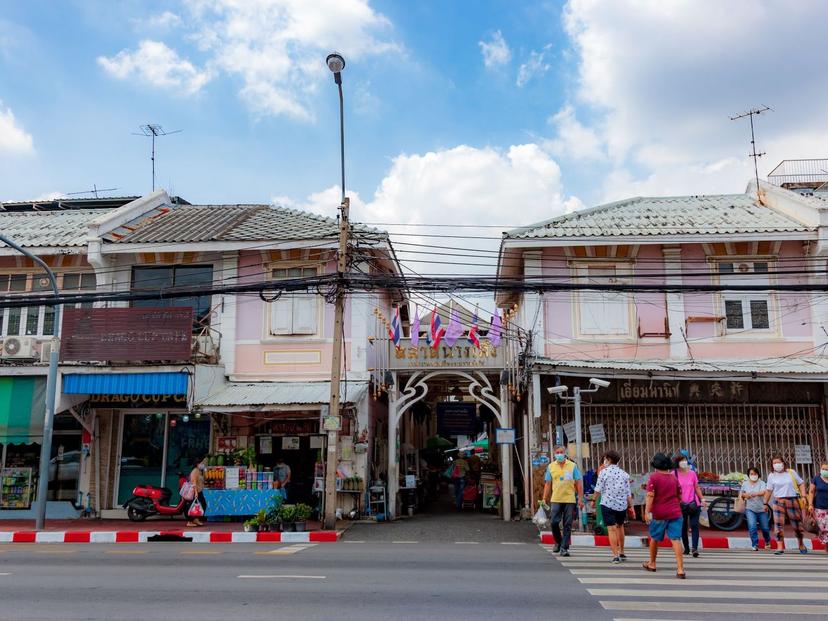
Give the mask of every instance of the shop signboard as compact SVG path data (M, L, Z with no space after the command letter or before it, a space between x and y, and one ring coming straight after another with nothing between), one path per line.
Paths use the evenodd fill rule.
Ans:
M286 436L282 438L282 450L300 450L300 438L297 436Z
M235 436L221 436L216 438L216 442L217 450L222 452L227 451L235 451L238 447L238 438Z
M267 455L272 454L272 436L259 436L259 453L263 455Z
M189 307L172 307L168 308L67 308L63 311L60 362L71 361L189 361L192 355L192 335L193 309Z
M563 425L563 429L566 435L566 436L569 441L574 441L576 434L576 425L574 420L568 422Z
M606 442L606 436L604 426L601 424L589 425L590 439L592 443L601 443Z
M487 339L482 339L479 348L470 344L464 339L460 339L455 346L440 345L436 348L429 345L423 344L415 347L411 345L410 339L402 339L398 348L389 342L389 369L394 370L411 370L453 368L485 368L500 369L505 366L504 361L503 347L494 347Z
M625 379L614 382L609 389L600 391L590 397L594 403L609 403L615 401L623 403L784 403L820 403L823 396L822 384L811 382L791 383L742 380L642 380Z
M273 420L263 427L261 433L278 436L285 435L306 435L319 433L319 421L316 417L299 420Z
M475 403L467 403L439 402L437 405L438 434L445 437L456 436L462 435L467 436L474 435L478 429L478 422Z
M120 409L155 408L166 409L187 408L187 396L183 394L179 395L122 394L94 394L89 396L90 405L94 407L116 407Z

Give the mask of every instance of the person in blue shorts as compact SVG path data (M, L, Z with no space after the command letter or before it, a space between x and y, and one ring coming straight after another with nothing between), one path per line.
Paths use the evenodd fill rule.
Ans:
M666 536L670 539L676 557L677 567L677 578L684 579L686 575L683 567L682 530L683 518L680 504L681 490L678 480L672 470L673 462L665 453L656 453L650 463L655 471L650 475L646 489L647 493L644 514L650 535L649 550L649 561L644 563L643 567L646 571L655 572L658 545Z

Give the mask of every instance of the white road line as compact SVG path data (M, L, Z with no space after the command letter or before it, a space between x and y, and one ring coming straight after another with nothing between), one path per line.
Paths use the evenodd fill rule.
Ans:
M364 540L347 540L343 542L347 544L363 544L367 542Z
M569 570L572 575L579 576L606 576L613 575L623 577L628 574L635 573L643 576L643 571L640 566L619 565L610 569L577 569ZM733 576L735 572L728 570L700 570L692 568L692 578L713 578L720 577L724 578ZM750 572L750 576L760 579L765 578L779 578L780 574L778 570L768 570L766 571L754 571ZM786 578L814 578L818 575L814 572L789 572L785 571L782 575Z
M312 575L238 575L237 578L242 579L312 579L321 580L326 579L326 576Z
M786 583L780 581L779 586L780 590L774 592L750 591L720 591L702 590L696 591L680 589L656 589L652 590L624 589L586 589L590 594L599 597L643 597L656 598L670 597L685 598L728 599L769 600L795 600L799 601L816 600L824 601L828 600L828 592L789 592L784 590ZM743 612L739 603L739 613ZM692 582L687 585L692 587ZM828 605L823 607L828 609Z
M635 611L684 612L698 613L703 612L723 613L722 603L716 602L670 602L648 601L611 601L598 601L607 610ZM739 603L738 608L738 614L813 615L828 615L828 606L820 605L807 605L761 604Z
M772 563L767 564L735 563L713 563L711 562L703 563L684 561L687 568L710 569L721 569L724 567L735 570L757 570L761 569L770 570L775 570L783 572L788 568L817 570L822 569L828 570L828 564L812 564L801 563L788 566ZM610 561L578 561L567 558L558 560L564 567L574 569L599 569L607 567ZM663 566L670 567L675 567L675 558L659 558L657 564L659 568ZM627 561L628 564L632 561Z
M8 576L12 574L9 572L0 572L0 576Z
M523 542L500 542L501 545L527 545Z
M416 544L419 542L417 541L416 541L396 540L391 542L393 543L391 544Z
M472 541L455 541L457 542L453 542L457 545L478 545L479 543L480 542Z
M586 584L615 584L622 585L631 584L662 585L713 586L769 587L801 588L814 587L828 589L828 580L799 580L791 581L787 580L783 582L778 579L768 580L761 580L745 579L697 578L696 574L690 573L686 582L679 583L669 574L665 574L665 578L645 577L628 577L624 576L579 578L579 582Z

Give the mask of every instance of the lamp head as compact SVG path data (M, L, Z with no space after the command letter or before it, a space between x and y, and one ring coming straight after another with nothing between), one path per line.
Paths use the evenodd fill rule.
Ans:
M560 386L555 386L547 388L548 393L551 395L562 395L568 391L568 387L565 385L558 385Z
M594 386L602 388L606 388L610 386L610 382L605 380L595 378L591 378L589 381L590 384Z
M339 75L345 67L345 60L340 54L336 53L330 53L326 59L326 63L329 69L334 75L336 79L341 79Z

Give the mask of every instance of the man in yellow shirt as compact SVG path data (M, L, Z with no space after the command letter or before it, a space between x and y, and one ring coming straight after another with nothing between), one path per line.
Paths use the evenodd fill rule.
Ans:
M560 552L561 556L569 556L569 549L571 542L571 536L572 524L576 516L576 506L583 509L583 486L581 473L574 462L567 460L565 447L559 445L554 448L553 460L547 468L543 496L544 503L551 502L551 529L556 542L553 551ZM564 528L561 532L561 522Z

